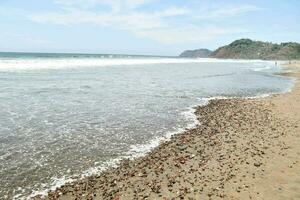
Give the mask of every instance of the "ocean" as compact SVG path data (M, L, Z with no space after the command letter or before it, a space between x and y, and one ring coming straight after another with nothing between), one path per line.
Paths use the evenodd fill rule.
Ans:
M172 135L194 127L199 123L193 113L195 106L207 104L209 99L218 98L245 97L257 97L275 93L287 92L293 85L293 79L273 74L281 71L280 66L275 66L274 61L246 60L191 59L171 57L137 56L131 55L69 54L10 53L0 53L0 197L7 199L26 199L31 195L44 193L64 183L81 177L99 173L108 167L117 165L120 160L144 155L164 140L168 140Z

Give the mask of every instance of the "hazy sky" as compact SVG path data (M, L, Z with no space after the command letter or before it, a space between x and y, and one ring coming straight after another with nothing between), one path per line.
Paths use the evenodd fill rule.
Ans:
M0 51L52 52L114 53L141 54L176 55L185 49L206 48L213 49L239 38L248 38L267 41L278 42L295 41L300 43L300 0L259 0L243 1L225 0L221 1L215 0L0 0Z

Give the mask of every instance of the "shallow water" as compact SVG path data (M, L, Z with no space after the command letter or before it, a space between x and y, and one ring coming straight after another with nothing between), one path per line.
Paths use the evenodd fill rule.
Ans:
M218 96L232 97L255 96L286 91L291 87L292 81L286 77L274 76L270 74L280 70L273 62L253 61L240 61L204 59L200 60L169 58L157 58L147 57L95 55L86 56L74 55L48 55L0 54L0 191L0 196L7 198L19 198L28 196L33 191L42 191L50 188L51 184L57 184L73 176L100 172L107 165L120 158L141 155L146 152L154 146L169 133L173 133L195 124L195 117L191 112L191 106L206 104L206 98Z

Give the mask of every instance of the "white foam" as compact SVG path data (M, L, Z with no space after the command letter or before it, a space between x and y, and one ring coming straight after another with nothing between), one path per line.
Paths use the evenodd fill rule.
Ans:
M25 198L21 198L18 196L14 196L13 200L14 199L28 199L28 200L33 198L34 197L38 195L45 196L51 191L53 191L58 188L68 183L75 181L74 179L67 177L63 176L65 177L57 178L52 178L53 180L51 184L47 189L39 191L33 191L31 195L29 197Z
M271 66L263 66L265 67L261 67L253 69L253 71L263 71L274 68Z
M190 121L185 128L179 128L175 131L166 132L165 136L157 137L146 144L142 144L134 145L130 146L130 150L123 156L117 157L119 158L112 159L96 167L92 167L85 171L80 175L72 175L81 178L99 174L104 171L111 167L117 167L123 159L133 159L144 156L152 150L163 142L169 141L173 135L181 133L189 129L195 128L199 123L199 122L195 113L195 106L189 108L181 113L184 117ZM33 197L38 195L45 196L51 191L53 191L58 188L68 183L74 182L79 179L75 179L64 177L60 178L54 178L52 182L48 188L43 190L37 191L33 191L29 197L25 198L17 198L20 199L30 199Z
M157 64L162 64L199 63L209 63L213 62L230 63L265 63L269 61L255 60L242 60L224 59L202 58L197 59L177 58L50 58L43 58L11 59L0 59L0 71L24 70L45 69L59 69L66 68L89 67L102 67L106 66L129 65L134 65Z

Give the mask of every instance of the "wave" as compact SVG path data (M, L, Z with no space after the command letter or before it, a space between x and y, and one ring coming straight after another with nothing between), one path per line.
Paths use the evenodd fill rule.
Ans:
M252 70L256 72L265 71L272 70L270 69L275 69L282 70L282 65L287 62L286 61L282 61L268 60L269 61L265 61L265 63L254 63L255 68L253 69Z
M173 64L198 63L209 63L213 62L218 63L264 63L272 61L252 60L241 60L225 59L203 58L192 59L184 58L28 58L24 59L22 58L6 59L0 58L0 71L23 70L48 69L78 68L79 67L102 67L107 66L130 65L135 65L158 64Z
M220 74L210 75L202 76L202 78L209 78L216 77L229 76L235 75L237 73L223 73L225 74Z
M270 69L274 68L274 65L268 64L270 65L259 67L254 68L253 71L257 72L270 70Z

